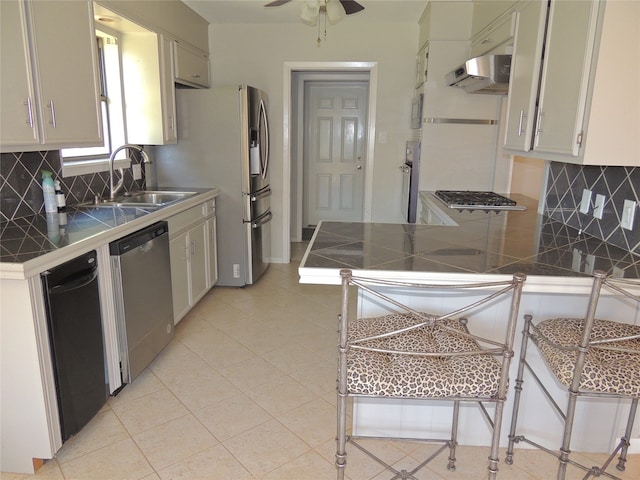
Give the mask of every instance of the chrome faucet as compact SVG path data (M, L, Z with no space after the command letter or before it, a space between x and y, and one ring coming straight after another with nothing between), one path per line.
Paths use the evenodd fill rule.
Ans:
M114 187L114 161L117 153L124 149L130 148L139 152L142 157L142 163L151 163L151 162L146 152L140 146L131 144L124 144L113 151L109 158L110 187L109 200L114 200L117 192L123 187L124 181L124 172L122 168L119 169L120 173L120 178Z

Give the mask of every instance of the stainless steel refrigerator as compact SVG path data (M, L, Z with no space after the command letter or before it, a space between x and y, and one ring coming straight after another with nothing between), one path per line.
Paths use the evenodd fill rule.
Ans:
M157 147L155 163L158 187L217 187L221 190L216 202L219 280L217 285L230 286L242 286L255 283L267 268L270 255L270 223L272 216L270 205L271 189L269 179L269 135L264 92L244 84L203 89L176 89L178 144Z

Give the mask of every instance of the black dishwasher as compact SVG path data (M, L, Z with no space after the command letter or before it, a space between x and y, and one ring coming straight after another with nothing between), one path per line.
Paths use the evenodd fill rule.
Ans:
M108 397L108 382L106 374L103 336L98 283L98 273L96 252L92 251L45 272L41 276L44 289L46 310L53 361L58 405L63 442L79 431L104 405Z

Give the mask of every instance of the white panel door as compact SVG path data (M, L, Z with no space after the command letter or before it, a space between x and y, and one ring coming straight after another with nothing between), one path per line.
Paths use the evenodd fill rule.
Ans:
M368 89L366 82L335 83L323 82L305 82L305 102L304 209L303 225L317 225L320 220L347 221L363 221L363 201L365 170L366 126Z

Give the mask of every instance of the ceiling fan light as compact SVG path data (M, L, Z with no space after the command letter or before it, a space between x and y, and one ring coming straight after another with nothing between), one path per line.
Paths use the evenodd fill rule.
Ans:
M326 6L326 12L328 20L331 24L335 24L344 18L346 14L344 9L339 1L327 1Z
M318 20L320 8L320 4L319 0L310 0L303 3L301 9L301 13L300 17L303 22L308 25L315 26Z

